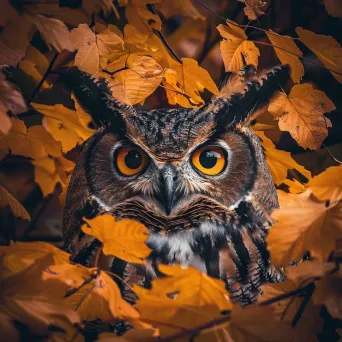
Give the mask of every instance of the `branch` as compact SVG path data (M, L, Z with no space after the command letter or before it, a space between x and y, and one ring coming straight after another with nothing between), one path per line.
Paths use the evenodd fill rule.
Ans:
M51 72L54 64L59 54L57 51L52 59L46 71L38 85L35 89L30 99L27 103L27 105L28 105L32 102L36 95L39 91L41 87Z
M161 31L157 30L154 29L153 31L163 42L172 55L174 56L179 63L183 64L182 60L181 59L172 48L167 41L165 37ZM159 16L157 12L152 4L148 4L147 7L152 13L158 16Z
M227 322L231 319L231 310L228 314L223 317L216 319L202 325L195 327L196 328L186 330L164 338L159 339L158 342L168 342L173 341L185 336L192 335L190 336L196 335L202 331L206 329L211 328L219 324Z

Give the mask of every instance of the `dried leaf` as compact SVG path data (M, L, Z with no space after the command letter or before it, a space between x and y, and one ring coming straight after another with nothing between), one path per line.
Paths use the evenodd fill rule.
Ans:
M162 14L165 18L169 18L177 16L186 16L190 17L194 19L199 19L204 20L206 19L193 4L191 0L175 0L172 2L172 6L170 6L170 3L166 1L161 1L161 3L157 3L155 6L156 10L162 13Z
M129 262L142 263L144 258L145 258L150 254L150 250L145 243L148 238L148 232L145 226L136 221L125 219L117 222L111 214L105 214L89 220L83 219L87 224L83 225L82 228L83 232L89 235L94 236L100 240L103 244L103 252L107 255L112 255Z
M7 81L4 74L0 71L0 119L1 123L0 128L0 132L7 134L12 126L10 118L6 115L9 113L16 115L21 113L27 111L27 107L25 102L20 92L16 88L13 84Z
M146 35L153 35L153 29L161 31L161 21L158 15L153 14L152 12L147 9L147 5L150 4L160 3L162 0L128 0L125 13L128 23L136 27L139 32Z
M139 298L137 308L141 314L142 321L152 323L154 327L160 329L161 336L165 336L198 326L217 318L222 317L221 311L227 310L231 310L232 306L228 294L222 281L210 277L191 266L187 269L182 269L179 265L171 266L162 265L160 268L161 272L171 276L170 277L153 280L151 290L145 289L134 285L134 290L137 294ZM206 334L204 341L215 339L215 333L211 332L211 334ZM159 309L162 305L163 311ZM158 309L158 315L155 314Z
M337 72L331 71L332 75L342 84L342 49L340 45L333 37L329 36L316 34L310 31L304 29L300 27L296 27L296 31L299 36L299 38L319 59L326 67Z
M324 5L328 13L333 16L342 19L342 8L340 0L324 0Z
M72 42L69 30L63 22L57 19L52 18L48 18L41 15L30 15L29 18L35 25L39 31L46 44L51 48L51 44L59 53L63 50L74 51L74 46Z
M291 77L294 83L300 83L301 80L304 74L304 68L298 57L303 55L302 51L299 49L292 38L279 35L271 30L266 33L270 41L274 47L276 53L278 57L282 64L287 64L291 66ZM282 49L275 48L277 47Z
M272 141L261 131L257 131L256 133L262 140L262 144L265 149L266 155L266 159L267 163L272 175L274 182L277 186L284 182L287 175L288 169L295 169L309 179L311 178L311 173L298 163L292 158L290 153L288 152L276 149L276 148Z
M9 205L14 216L24 219L31 221L30 220L30 216L26 210L6 189L1 186L0 187L0 206L5 206Z
M298 144L304 148L314 149L318 149L328 134L327 128L332 126L330 122L323 114L336 109L334 105L324 92L313 88L311 84L301 84L294 86L288 96L282 92L277 92L270 102L268 109L275 119L279 120L279 128L283 131L288 131Z
M80 123L76 112L67 108L60 104L52 106L43 105L43 104L32 103L31 105L39 112L44 115L43 121L43 125L47 130L56 140L61 142L62 146L63 152L68 152L78 144L86 140L92 135L94 131L88 128L83 127Z
M286 179L284 180L284 184L288 185L290 193L295 194L301 193L305 191L305 186L297 180L295 179L292 180Z
M259 0L237 0L245 4L244 11L249 20L255 20L260 16L264 14L265 14L264 9L267 7L268 3L267 1Z
M293 201L288 207L277 209L271 214L276 223L272 227L266 239L269 250L271 254L271 260L276 264L286 265L293 260L300 260L306 251L310 252L312 257L314 257L321 261L326 261L336 245L336 241L342 238L342 227L341 223L342 217L342 203L337 203L328 207L323 203L319 203L309 198L304 200L301 195L297 195L297 201Z
M191 102L185 97L179 94L175 95L175 101L182 106L187 108L204 104L204 102L200 95L200 92L203 92L206 87L209 91L214 94L218 94L218 89L216 85L212 79L207 71L199 66L197 61L193 59L187 58L182 58L182 65L174 60L170 61L170 68L177 73L176 80L176 84L169 83L173 86L186 94L191 98ZM169 78L166 82L171 82Z
M242 54L247 64L253 64L256 68L258 65L258 58L260 55L259 49L255 45L253 42L247 40L247 36L243 30L239 27L232 24L228 23L229 26L222 25L222 24L217 27L221 35L225 40L221 41L220 45L222 58L224 63L226 72L238 73L243 66L244 65L243 61Z
M338 166L334 166L327 169L327 170L311 179L307 186L314 194L319 200L324 201L330 201L331 204L342 199L342 165Z
M88 25L84 24L80 24L79 26L71 31L71 39L77 51L74 64L76 66L80 69L93 75L98 74L99 70L100 57L99 56L99 50L96 43L96 37L94 32L90 29Z

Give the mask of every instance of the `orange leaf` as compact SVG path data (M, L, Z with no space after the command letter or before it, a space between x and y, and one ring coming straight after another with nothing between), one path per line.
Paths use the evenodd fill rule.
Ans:
M314 89L311 84L300 84L293 87L289 95L282 92L277 92L275 96L271 99L268 109L275 119L279 120L279 128L283 131L288 131L301 147L312 149L318 149L328 134L327 128L332 126L330 122L323 114L329 112L336 108L332 102L323 91Z
M17 201L6 189L1 186L0 187L0 206L5 206L9 205L13 214L17 217L28 220L30 220L30 216L26 210L22 205L22 204Z
M138 263L143 263L143 259L149 255L151 250L147 246L145 243L148 238L148 232L146 227L139 222L128 219L124 219L116 222L115 217L109 214L104 215L101 215L89 220L84 218L82 219L88 224L85 224L81 227L84 233L96 237L104 244L103 249L104 254L108 255L112 255L129 262Z

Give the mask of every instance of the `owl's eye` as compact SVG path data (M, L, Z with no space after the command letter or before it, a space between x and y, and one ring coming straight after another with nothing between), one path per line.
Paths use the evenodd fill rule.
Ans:
M133 176L141 171L147 166L148 162L148 157L146 153L140 149L135 147L121 147L117 152L115 157L116 161L117 168L119 172L126 176Z
M226 163L226 157L223 149L217 146L205 146L195 151L192 156L192 163L194 167L204 174L213 176L217 175L221 173L225 167Z

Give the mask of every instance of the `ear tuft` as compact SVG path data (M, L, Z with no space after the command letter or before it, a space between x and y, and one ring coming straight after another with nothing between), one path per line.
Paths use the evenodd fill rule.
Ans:
M221 131L238 124L247 125L256 117L250 115L267 102L278 89L279 85L283 85L289 78L290 74L290 67L287 65L279 65L257 76L253 66L244 66L239 74L232 76L222 88L218 96L216 97L202 109L208 113L213 112L216 118L216 130Z
M124 123L123 116L135 113L134 109L130 106L116 100L111 94L109 86L105 79L98 79L85 72L81 71L76 67L72 67L62 74L62 80L68 88L70 88L78 101L82 108L92 116L93 120L97 127L110 127L115 130L124 128Z

